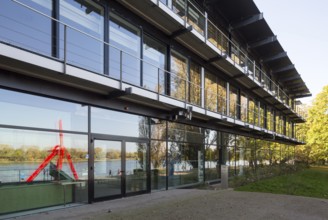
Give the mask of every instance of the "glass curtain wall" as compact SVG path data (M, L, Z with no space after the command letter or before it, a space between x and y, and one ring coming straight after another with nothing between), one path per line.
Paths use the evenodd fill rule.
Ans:
M6 200L0 201L0 214L51 206L88 201L88 187L87 183L88 177L88 164L87 107L77 104L61 101L5 90L0 90L0 105L2 117L0 119L0 178L1 182L0 193ZM59 184L63 181L67 182L66 186ZM5 126L11 126L12 128L8 128ZM63 187L65 187L65 192L63 192Z
M218 132L214 130L211 130L207 129L204 131L205 137L205 181L211 181L216 180L220 178L220 171L219 152L217 143L218 137Z
M181 124L168 122L168 158L167 162L168 170L168 187L176 187L182 185L193 184L205 181L204 180L204 157L203 153L204 145L204 134L202 128Z
M151 118L151 142L150 155L151 177L151 190L165 190L166 188L167 169L166 152L167 152L166 147L167 134L166 133L167 125L167 121Z
M94 38L100 39L104 40L104 8L98 4L90 0L80 1L60 0L60 21L72 27L66 29L67 41L67 62L94 72L102 74L104 73L104 44ZM60 25L60 58L64 58L65 49L64 46L64 38L65 30L63 25Z
M116 15L112 13L110 18L109 25L109 42L111 46L109 49L109 76L116 79L120 79L122 73L122 80L126 82L130 83L134 85L141 86L141 78L140 69L141 63L140 59L141 53L141 43L140 30L129 23L120 18Z

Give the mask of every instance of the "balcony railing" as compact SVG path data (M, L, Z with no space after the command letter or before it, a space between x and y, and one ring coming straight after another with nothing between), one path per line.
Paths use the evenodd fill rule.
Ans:
M27 31L23 33L18 30L11 29L17 34L18 38L14 41L5 38L1 33L2 28L12 28L0 26L0 41L27 50L52 58L64 63L64 69L69 64L119 81L121 90L123 82L129 84L157 93L159 100L160 95L167 96L184 102L185 105L189 104L202 107L202 99L204 99L204 108L222 115L264 128L265 126L265 116L261 116L258 110L251 110L237 103L231 103L227 107L227 98L219 94L192 82L185 76L182 77L179 73L169 72L130 53L128 53L104 41L55 19L39 12L32 8L17 1L12 0L22 6L33 11L39 15L40 19L49 19L57 24L63 32L60 38L59 55L54 56L50 51L43 50L44 47L39 48L35 46L34 36L35 32L41 33L51 40L52 35L32 26L26 27L34 30L30 32ZM261 72L247 56L236 47L234 47L233 58L234 62L243 67L248 72L254 73L254 78L260 80L261 76ZM227 51L228 46L227 39L219 29L213 28L213 42L220 46L222 53ZM96 44L101 48L108 47L111 55L108 60L110 75L105 75L104 70L103 55L95 50L91 50ZM78 37L92 43L92 47L85 45L80 45L73 40ZM180 4L176 3L183 1L173 1L173 7L181 11ZM143 77L143 82L140 81L140 73ZM168 83L167 79L169 79L169 91L167 91ZM10 19L6 18L0 14L1 19ZM271 85L275 88L273 81ZM220 44L216 41L220 39Z
M287 101L289 99L282 89L276 86L274 81L272 81L268 75L256 65L254 61L248 57L245 53L243 53L241 48L233 42L211 21L207 18L206 13L200 11L191 0L173 0L171 5L169 0L167 4L157 0L165 5L182 18L186 24L192 25L195 30L206 38L206 40L220 50L220 55L223 56L228 55L234 63L245 70L244 73L251 74L256 81L261 84L263 88L265 88L276 95L275 97L282 103L291 107ZM230 49L228 48L230 43Z

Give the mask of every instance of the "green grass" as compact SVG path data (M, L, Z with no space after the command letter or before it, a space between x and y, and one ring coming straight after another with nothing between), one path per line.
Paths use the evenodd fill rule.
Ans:
M270 193L281 194L294 195L312 197L323 198L328 199L328 167L314 167L292 174L275 177L268 179L262 180L242 186L235 188L236 191L265 192Z

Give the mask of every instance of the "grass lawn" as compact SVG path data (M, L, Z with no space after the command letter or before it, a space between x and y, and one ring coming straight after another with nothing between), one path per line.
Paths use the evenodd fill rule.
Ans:
M273 178L262 180L239 187L234 190L238 191L263 192L279 194L283 194L303 196L322 198L328 199L328 167L312 167L310 168L293 174L275 177Z

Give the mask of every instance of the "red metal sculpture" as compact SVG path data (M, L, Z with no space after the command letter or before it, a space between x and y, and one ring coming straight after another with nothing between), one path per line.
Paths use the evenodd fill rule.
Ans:
M52 151L40 165L27 180L27 182L32 182L38 175L50 162L54 157L58 155L57 164L56 168L58 172L62 169L62 165L65 155L75 180L78 180L78 176L72 161L71 156L63 144L62 122L60 119L59 121L59 127L60 133L59 131L60 144L53 147Z

